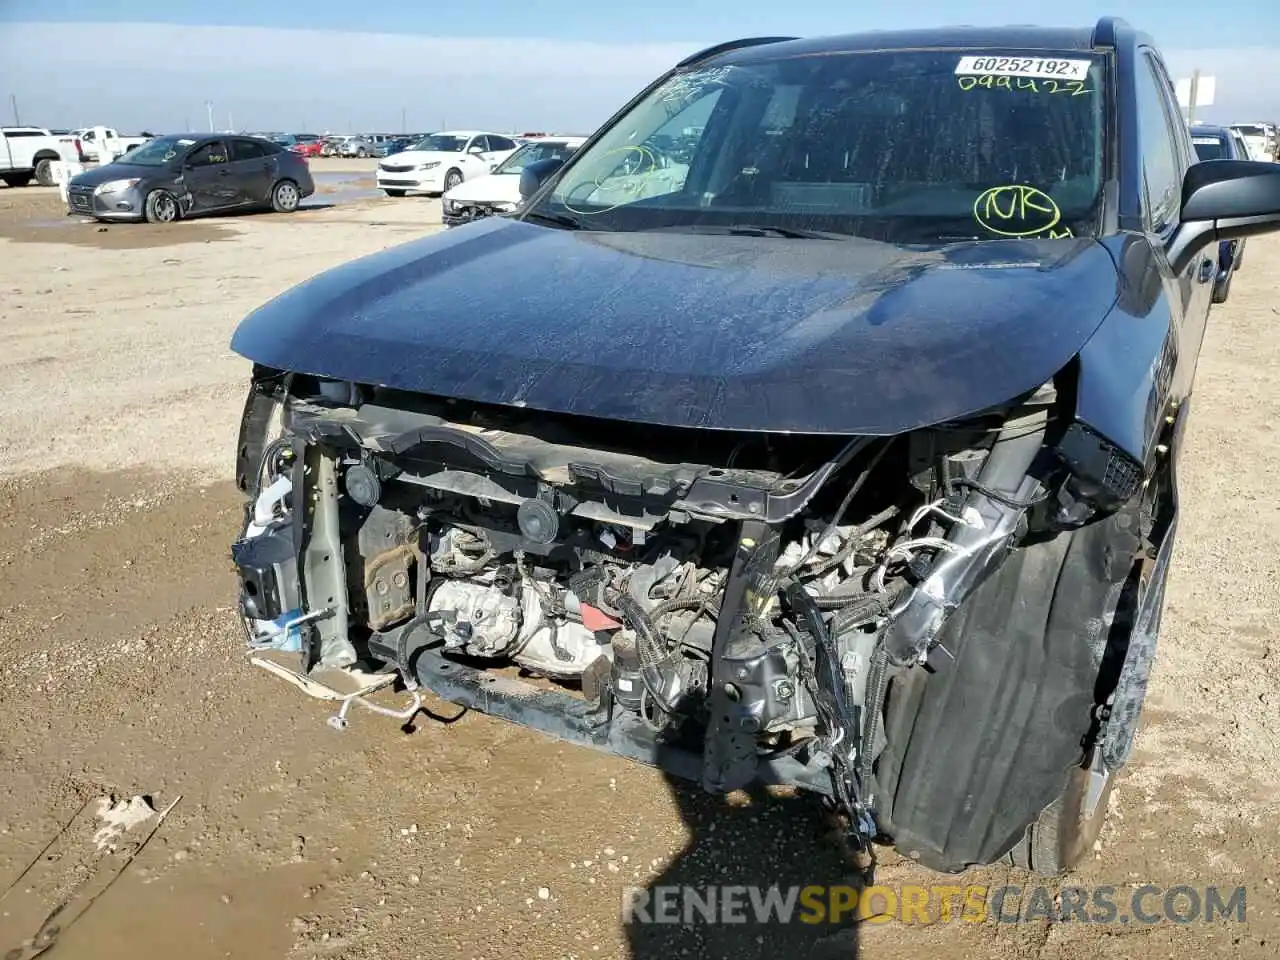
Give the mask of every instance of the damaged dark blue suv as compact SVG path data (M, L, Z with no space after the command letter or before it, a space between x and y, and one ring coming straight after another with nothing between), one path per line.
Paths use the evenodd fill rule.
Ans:
M1127 758L1154 653L1177 516L1177 468L1221 241L1280 227L1280 165L1222 160L1197 164L1165 67L1148 38L1109 18L1090 29L963 29L727 43L687 59L632 100L570 159L527 168L522 208L356 261L301 284L244 320L232 347L256 363L237 450L246 526L234 548L248 641L307 678L362 668L583 745L630 756L723 792L764 780L821 790L846 812L856 843L887 842L944 871L1005 858L1051 873L1074 864L1098 836L1113 775Z

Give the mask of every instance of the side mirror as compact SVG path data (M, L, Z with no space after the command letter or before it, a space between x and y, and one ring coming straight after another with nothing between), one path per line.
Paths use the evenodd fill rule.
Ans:
M468 152L474 154L482 154L485 152L485 148L482 146L477 144L473 144L468 148Z
M521 171L519 185L519 192L522 199L527 199L531 196L564 165L564 160L560 159L551 158L526 164Z
M1193 164L1187 171L1183 182L1180 224L1169 245L1168 257L1175 274L1184 271L1197 253L1216 241L1280 230L1280 164L1261 161L1211 160Z

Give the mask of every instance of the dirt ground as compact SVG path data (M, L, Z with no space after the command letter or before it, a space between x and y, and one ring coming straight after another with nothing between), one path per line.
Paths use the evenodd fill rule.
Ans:
M0 190L0 719L0 921L0 956L32 935L48 911L65 902L51 956L103 960L131 957L256 958L746 957L1001 958L1275 957L1280 950L1280 904L1275 891L1280 769L1280 503L1272 486L1280 472L1280 394L1271 387L1280 365L1280 239L1253 239L1228 304L1213 309L1182 469L1183 514L1158 663L1135 756L1113 799L1113 815L1095 856L1065 884L1117 886L1247 887L1246 923L917 923L625 926L619 917L623 887L651 884L828 884L848 879L805 799L765 798L734 806L640 766L550 740L438 702L409 729L362 711L344 733L325 725L332 709L248 664L232 609L236 588L227 551L240 519L231 477L234 437L249 365L226 346L237 321L249 310L320 270L440 228L434 201L370 197L369 165L318 163L325 190L305 213L224 218L162 227L89 225L63 216L52 190ZM130 844L95 859L81 808L96 798L140 795L171 812L123 871ZM991 869L944 879L882 850L879 884L1039 884L1022 873ZM84 880L97 883L100 896L70 894Z

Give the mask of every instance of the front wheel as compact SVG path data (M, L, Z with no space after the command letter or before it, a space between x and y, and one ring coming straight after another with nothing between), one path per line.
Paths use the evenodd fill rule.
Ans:
M181 212L176 198L168 192L163 190L154 190L146 196L144 207L144 216L148 223L171 223L180 219Z
M1062 794L1042 811L1007 857L1009 864L1047 876L1054 876L1074 868L1094 849L1106 820L1115 776L1099 759L1072 769ZM1095 747L1094 756L1099 756Z
M362 159L367 158L367 151L363 148L359 148L356 152L356 157Z
M461 172L456 169L451 169L446 174L443 185L443 192L446 193L463 182L463 176Z
M274 211L284 213L290 213L297 210L300 202L300 193L296 184L288 180L282 180L274 186L271 196L271 204Z
M53 174L52 165L53 161L47 158L37 161L34 170L34 175L39 185L47 187L56 186L56 181Z

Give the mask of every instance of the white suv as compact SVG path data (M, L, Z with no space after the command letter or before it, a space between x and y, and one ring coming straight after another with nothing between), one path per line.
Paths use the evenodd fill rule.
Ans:
M480 131L447 131L432 134L413 144L406 150L380 160L377 172L377 184L388 196L399 197L413 191L437 197L468 179L486 175L518 148L518 144L508 136Z

